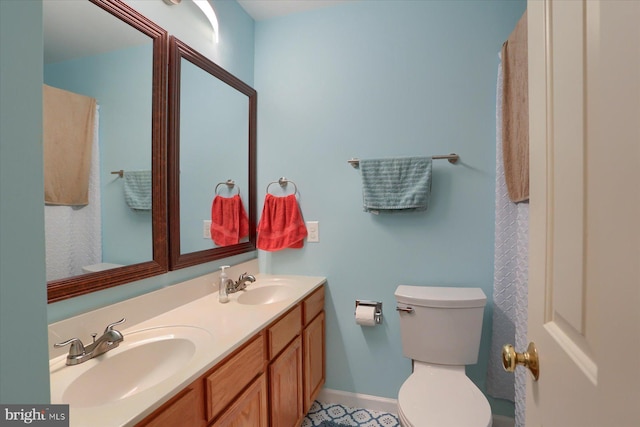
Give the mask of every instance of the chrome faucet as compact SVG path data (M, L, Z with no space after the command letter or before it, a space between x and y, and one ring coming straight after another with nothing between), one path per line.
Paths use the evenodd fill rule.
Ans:
M96 339L97 334L92 334L93 342L85 347L81 340L77 338L72 338L63 342L53 344L56 349L70 344L70 349L67 358L66 365L76 365L98 356L115 348L125 339L122 333L114 329L114 326L124 323L127 320L124 318L107 326L102 336Z
M230 278L227 284L227 293L234 293L245 289L248 283L254 283L256 280L255 276L249 275L245 272L239 276L239 279L234 283Z

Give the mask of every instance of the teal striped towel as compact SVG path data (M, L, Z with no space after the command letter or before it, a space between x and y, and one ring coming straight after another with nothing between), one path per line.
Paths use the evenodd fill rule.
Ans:
M127 205L132 209L138 211L146 211L151 210L152 204L152 187L151 170L142 170L140 171L124 171L124 195Z
M388 212L425 211L428 206L431 188L432 157L403 157L401 158L377 159L363 159L359 161L362 179L364 211L373 213Z

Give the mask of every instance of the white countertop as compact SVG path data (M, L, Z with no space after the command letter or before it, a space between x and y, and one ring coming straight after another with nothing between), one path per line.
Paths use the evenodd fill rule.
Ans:
M115 327L124 335L126 341L128 335L145 329L169 326L190 326L203 329L212 335L212 340L205 340L198 352L201 356L196 357L181 369L180 373L130 397L90 408L80 408L70 405L70 426L103 426L108 427L133 425L151 413L178 392L190 384L247 341L254 335L326 282L325 277L293 276L277 276L258 274L256 282L248 287L255 288L268 285L273 279L284 279L295 284L289 298L275 303L259 305L242 305L237 300L242 291L229 295L229 303L219 303L216 291L136 324L127 329ZM69 403L63 401L58 385L73 380L82 370L86 370L101 362L101 358L117 356L119 347L96 358L75 366L65 366L66 354L52 358L49 363L52 374L52 404ZM140 304L146 303L143 296L138 298ZM92 386L99 389L100 383Z

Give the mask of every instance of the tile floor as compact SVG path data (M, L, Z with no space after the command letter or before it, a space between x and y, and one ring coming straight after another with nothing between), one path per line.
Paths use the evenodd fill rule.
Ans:
M323 420L330 420L348 426L373 427L400 427L400 424L395 414L372 411L367 409L347 407L339 404L326 403L315 401L302 423L300 427L309 427L318 426Z

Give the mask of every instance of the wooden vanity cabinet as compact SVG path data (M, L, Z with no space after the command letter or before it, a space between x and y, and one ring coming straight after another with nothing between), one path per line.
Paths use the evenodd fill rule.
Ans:
M303 407L303 365L301 336L302 326L302 306L298 305L269 327L267 331L270 364L269 369L270 415L271 427L295 427L299 426L304 416Z
M325 338L324 287L320 287L300 303L276 320L245 344L142 421L136 426L155 427L298 427L325 382Z
M258 334L250 343L214 368L213 372L204 377L207 421L210 422L217 418L227 406L233 402L237 401L237 397L250 382L263 372L266 360L264 350L264 339L263 334Z
M266 378L264 373L266 364L265 341L264 333L260 332L247 343L194 382L187 388L142 421L138 426L151 427L198 427L202 426L267 427L268 423Z
M322 286L303 301L303 323L304 327L302 336L303 350L304 381L303 400L303 405L304 413L306 414L319 393L325 381L326 375L325 323L324 302L324 286Z
M302 339L303 343L303 352L304 358L303 362L304 370L304 412L307 413L320 391L325 381L325 316L323 311L319 315L314 318L304 330Z
M299 426L325 382L325 326L324 303L324 286L320 288L303 300L299 306L293 309L268 329L270 362L269 372L271 427L295 427Z
M136 426L153 427L165 427L169 426L176 427L201 427L206 426L203 403L203 390L201 381L196 381L141 422Z
M259 378L255 380L249 388L242 393L235 401L213 425L215 427L268 427L268 407L267 384L267 378L266 374L262 374Z

